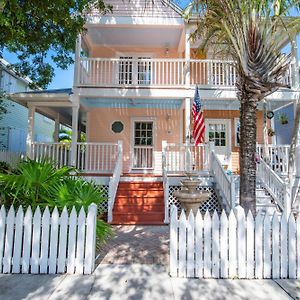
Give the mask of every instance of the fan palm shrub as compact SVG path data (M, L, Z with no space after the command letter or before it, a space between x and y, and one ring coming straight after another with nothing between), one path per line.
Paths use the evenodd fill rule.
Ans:
M196 30L190 35L193 40L201 40L199 50L214 49L217 55L235 60L235 67L237 71L237 80L236 84L237 96L240 102L240 203L247 210L251 210L254 215L256 211L255 191L256 187L256 164L255 160L256 148L256 115L258 103L281 87L288 87L285 77L291 62L291 56L282 53L282 49L293 40L300 29L300 17L289 17L289 12L300 7L299 1L261 0L193 0L186 10L187 19L196 18Z
M30 205L34 211L37 206L44 208L47 206L52 209L56 206L60 212L65 207L70 211L74 206L78 213L82 206L86 212L90 204L95 203L99 208L99 204L107 200L104 196L102 188L81 178L74 175L76 169L68 167L57 168L55 163L45 159L39 162L30 159L26 159L20 163L14 172L0 174L0 187L1 191L0 198L0 204L4 204L7 208L12 205L16 207L21 206L25 209ZM101 220L97 220L97 235L100 240L104 240L111 232L109 225Z

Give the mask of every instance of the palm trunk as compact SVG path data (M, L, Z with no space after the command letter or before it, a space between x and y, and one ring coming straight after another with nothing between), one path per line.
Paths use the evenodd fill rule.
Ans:
M256 214L256 146L256 122L257 118L256 113L256 101L247 97L246 93L242 93L243 97L241 100L240 131L240 199L240 205L244 208L246 212L250 210L255 217Z

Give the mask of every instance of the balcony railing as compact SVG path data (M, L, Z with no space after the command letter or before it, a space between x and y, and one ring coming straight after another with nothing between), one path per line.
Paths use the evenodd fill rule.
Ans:
M81 58L78 68L77 79L77 86L84 86L100 87L123 86L158 87L181 87L187 84L189 79L191 85L203 85L214 86L231 87L235 86L237 77L235 65L233 61L221 60L213 60L209 59L203 60L192 60L188 63L183 59L156 59L104 58ZM292 73L292 67L290 67L286 76L284 83L291 85L293 84Z

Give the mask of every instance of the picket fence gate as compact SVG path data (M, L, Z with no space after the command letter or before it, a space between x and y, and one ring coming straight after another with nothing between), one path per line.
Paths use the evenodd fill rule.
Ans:
M174 205L171 209L170 230L170 275L174 277L219 278L245 278L249 279L276 278L300 278L300 217L296 218L292 214L288 217L284 214L280 215L276 212L272 215L259 213L254 219L250 211L246 216L242 207L238 206L227 215L223 210L221 216L215 211L212 215L207 211L203 218L199 210L196 216L191 212L187 217L183 209L178 220L178 209Z
M8 211L2 206L0 212L0 273L14 273L51 274L62 273L91 274L94 268L96 235L96 224L97 206L93 204L88 207L87 215L82 207L78 215L74 207L69 216L66 206L60 215L56 207L55 207L51 215L47 206L42 214L38 206L33 215L31 207L27 209L25 215L21 206L16 213L12 205Z

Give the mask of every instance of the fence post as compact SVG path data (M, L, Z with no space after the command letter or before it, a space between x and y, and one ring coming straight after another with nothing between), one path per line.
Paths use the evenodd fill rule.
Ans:
M167 141L163 140L162 143L162 171L163 179L164 197L164 202L165 212L164 223L169 223L169 184L167 174L166 155Z
M93 271L95 262L95 258L96 236L96 223L97 211L97 207L95 204L91 204L88 209L87 220L87 230L86 234L85 251L84 270L84 274L91 274Z

